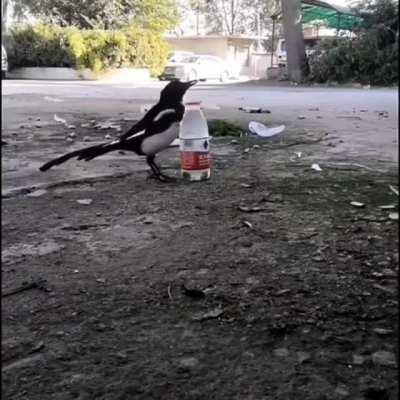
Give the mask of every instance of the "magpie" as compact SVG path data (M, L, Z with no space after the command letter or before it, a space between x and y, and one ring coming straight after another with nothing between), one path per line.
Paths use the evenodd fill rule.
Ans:
M171 178L161 172L160 168L155 162L155 158L156 154L165 149L178 137L179 131L179 124L183 117L185 110L183 103L183 98L186 92L189 88L197 83L197 81L182 82L178 80L173 80L166 85L161 92L159 101L145 114L143 118L134 125L125 133L120 136L119 139L74 151L54 159L46 163L40 167L40 171L45 171L70 159L75 157L79 160L89 161L97 157L112 151L120 150L131 151L141 156L145 156L147 163L150 167L153 174L158 180L164 182L172 180Z

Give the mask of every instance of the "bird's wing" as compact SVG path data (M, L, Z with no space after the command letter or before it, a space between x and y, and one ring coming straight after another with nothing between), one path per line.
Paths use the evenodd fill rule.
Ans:
M170 127L173 123L180 122L182 118L181 114L174 111L170 111L168 112L164 112L157 120L153 121L151 125L146 129L145 134L146 136L150 136L158 134L160 134L170 128Z
M140 120L134 125L125 133L121 135L119 139L122 141L142 131L146 130L146 129L157 116L160 112L160 107L158 103L152 107L144 116L141 120Z

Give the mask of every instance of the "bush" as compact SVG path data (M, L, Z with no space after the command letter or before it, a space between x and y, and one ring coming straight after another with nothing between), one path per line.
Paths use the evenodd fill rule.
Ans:
M95 72L99 72L112 68L128 67L141 68L148 68L153 75L157 75L161 73L166 63L170 47L164 40L160 33L131 26L118 31L96 30L79 30L75 28L62 28L57 26L40 24L33 26L18 27L11 30L8 53L11 68L20 67L59 67L88 68Z
M338 38L322 41L313 54L309 58L309 66L310 70L309 79L320 83L332 81L343 82L353 81L365 84L382 85L398 84L398 10L396 4L390 0L378 0L378 1L362 3L362 7L357 12L365 19L353 38Z

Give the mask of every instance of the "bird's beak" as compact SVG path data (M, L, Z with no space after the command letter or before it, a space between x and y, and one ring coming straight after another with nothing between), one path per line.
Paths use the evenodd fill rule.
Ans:
M188 81L187 83L188 87L194 86L194 85L198 83L198 81L196 80L191 80L193 81Z

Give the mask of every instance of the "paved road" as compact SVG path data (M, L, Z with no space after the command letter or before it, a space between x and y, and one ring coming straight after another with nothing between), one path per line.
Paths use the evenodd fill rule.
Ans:
M346 141L347 150L371 152L385 159L397 161L398 89L321 88L287 87L274 87L244 83L234 84L210 84L202 83L192 89L186 96L186 100L201 100L209 109L210 116L214 107L235 108L245 105L266 107L272 111L271 123L284 123L289 126L295 124L300 127L320 127L335 132ZM29 113L64 112L73 112L86 111L111 115L121 112L126 113L138 111L141 104L154 102L165 82L156 82L144 85L132 84L102 84L97 82L25 81L10 81L2 81L3 111L3 128L13 128L22 122ZM233 115L228 111L230 118L240 118L240 112ZM378 111L387 111L388 117L379 116ZM306 116L302 121L298 119L299 115ZM308 111L318 107L320 111ZM62 102L53 102L59 98Z
M290 129L316 129L328 132L335 138L334 145L329 151L345 159L362 157L377 160L398 162L398 89L331 88L311 87L275 87L252 83L241 82L232 84L202 83L192 88L184 100L201 100L205 106L205 113L207 118L228 118L239 122L249 115L237 110L241 106L259 106L269 109L271 113L262 116L269 125L284 124ZM38 117L47 128L48 134L52 134L54 113L69 120L77 119L85 113L95 118L119 118L126 117L139 118L142 105L156 102L160 89L167 83L157 82L142 84L108 84L96 82L70 81L24 81L8 80L2 82L2 126L4 138L18 138L21 124L29 124ZM42 161L37 149L33 164L29 155L24 156L25 168L24 179L35 181L37 175L31 175L41 162L47 160L52 149L44 147ZM16 176L21 174L19 155L8 164L7 152L2 161L6 168L3 174L7 182L17 182ZM49 146L50 141L44 141L42 146ZM24 146L20 141L19 149ZM92 170L100 171L97 167Z

